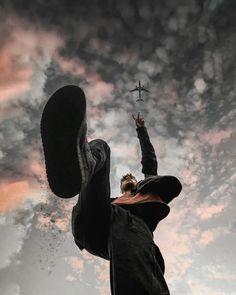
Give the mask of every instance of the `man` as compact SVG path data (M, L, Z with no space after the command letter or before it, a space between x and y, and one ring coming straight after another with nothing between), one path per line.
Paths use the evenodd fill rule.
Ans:
M85 249L94 255L110 260L110 278L112 295L124 295L128 294L145 295L153 294L168 295L169 291L164 278L164 261L159 249L153 241L153 233L159 221L167 216L170 209L167 204L174 198L178 196L182 188L181 184L175 176L157 176L157 162L155 152L148 135L143 118L133 116L136 125L142 153L142 169L145 179L138 182L132 174L125 175L121 180L121 188L122 196L115 198L110 198L110 149L107 143L100 139L87 142L86 135L86 100L83 90L76 86L69 85L59 89L51 96L44 109L41 122L41 133L44 151L47 175L50 188L58 196L62 198L69 198L79 194L78 202L72 211L72 231L76 244L81 250Z

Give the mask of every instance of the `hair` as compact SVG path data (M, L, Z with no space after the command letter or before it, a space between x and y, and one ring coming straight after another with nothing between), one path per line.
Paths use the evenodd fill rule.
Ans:
M130 173L123 175L120 181L120 189L122 184L122 183L125 179L126 180L127 177L130 177L136 180L137 182L137 180L134 175L133 175ZM122 189L121 190L122 192Z
M130 173L123 175L120 181L121 184L127 177L130 177L136 180L137 182L137 179Z

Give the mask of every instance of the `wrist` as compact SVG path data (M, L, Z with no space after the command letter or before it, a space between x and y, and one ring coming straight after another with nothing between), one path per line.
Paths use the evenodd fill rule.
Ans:
M139 125L141 126L136 126L136 129L142 129L146 126L144 125Z

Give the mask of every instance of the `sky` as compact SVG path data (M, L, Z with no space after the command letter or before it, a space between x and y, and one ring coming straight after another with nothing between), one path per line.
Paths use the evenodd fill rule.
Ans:
M169 216L159 224L154 234L154 239L165 259L166 267L165 275L171 294L192 295L236 295L236 265L235 256L236 240L235 187L236 177L235 165L236 161L236 72L235 68L236 52L236 2L232 0L185 0L171 1L111 0L83 1L62 0L4 1L0 3L0 169L0 277L0 295L54 295L71 294L109 295L109 263L78 249L73 241L70 224L71 210L78 199L60 200L49 190L45 175L44 162L39 129L42 110L49 97L60 87L69 84L77 85L83 88L87 98L88 140L99 138L106 140L111 148L111 183L112 197L120 196L119 183L123 174L132 172L138 179L142 179L140 159L140 149L131 113L141 112L157 155L160 175L170 174L178 177L184 186L180 196L170 203L171 210ZM136 102L137 97L129 92L140 81L151 92L144 97L145 103Z

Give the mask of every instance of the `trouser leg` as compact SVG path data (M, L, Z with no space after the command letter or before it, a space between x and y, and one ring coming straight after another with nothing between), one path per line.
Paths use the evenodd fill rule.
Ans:
M102 140L95 140L89 143L92 153L95 158L97 163L95 172L86 188L84 188L80 194L78 201L72 212L72 230L76 243L81 249L84 248L91 253L108 259L108 239L110 215L111 208L110 205L110 149L107 143Z
M110 185L109 181L110 161L110 149L106 142L99 140L95 140L88 144L86 133L86 99L83 90L76 86L68 85L59 89L50 97L43 110L41 121L41 135L45 159L47 177L49 185L54 194L62 198L70 198L80 194L79 201L73 210L72 219L73 232L78 242L86 248L94 247L95 249L100 247L99 235L105 238L110 212Z
M123 209L118 206L112 205L112 212L110 242L110 271L112 295L136 294L137 295L169 295L169 291L166 283L163 274L160 264L162 257L160 252L157 252L157 247L154 242L152 235L147 226L142 220Z

